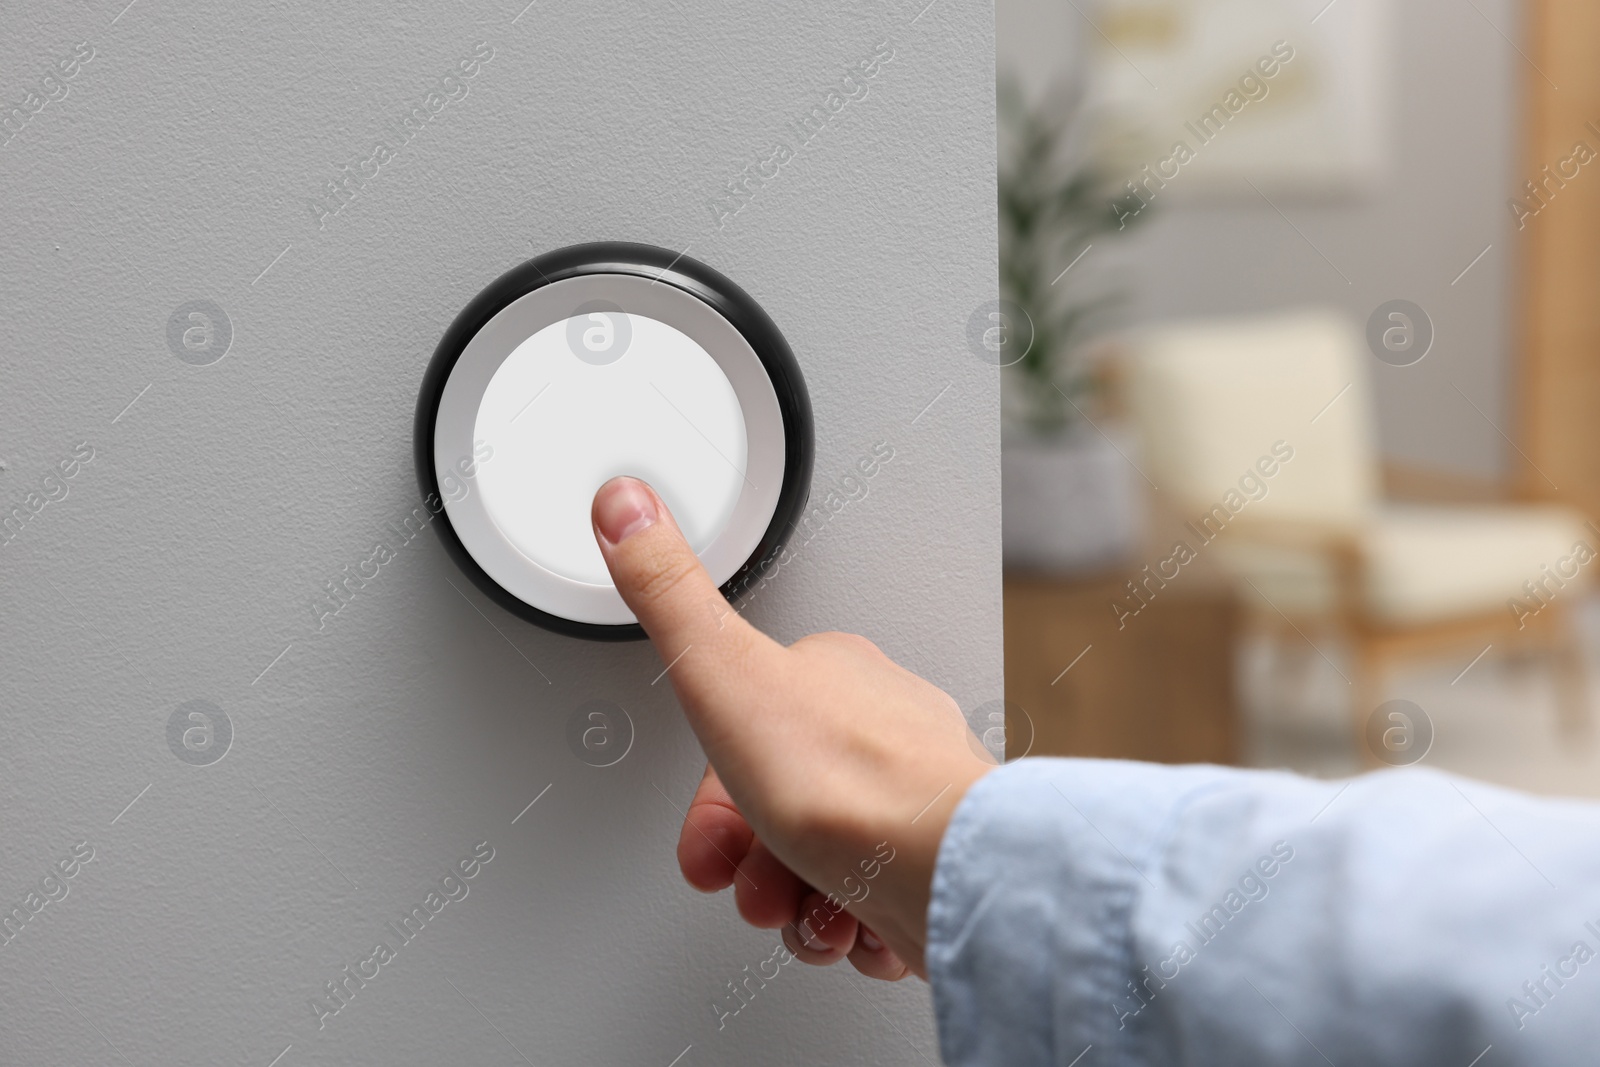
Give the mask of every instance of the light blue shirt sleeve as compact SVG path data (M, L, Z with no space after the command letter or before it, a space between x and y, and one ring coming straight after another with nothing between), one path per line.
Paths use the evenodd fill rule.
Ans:
M942 843L933 884L926 956L944 1059L953 1067L1300 1064L1489 1067L1600 1063L1600 805L1536 798L1427 770L1383 771L1341 784L1270 772L1088 760L1026 759L991 771L962 798Z

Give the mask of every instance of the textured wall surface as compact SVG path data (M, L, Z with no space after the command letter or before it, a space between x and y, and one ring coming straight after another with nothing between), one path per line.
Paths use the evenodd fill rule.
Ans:
M883 441L895 454L750 607L751 618L786 640L821 627L860 630L974 710L1001 695L997 398L994 372L967 351L966 320L995 291L991 9L957 0L853 0L816 4L433 0L363 5L77 0L9 12L0 42L0 102L17 105L0 137L0 516L13 524L0 535L0 909L21 908L0 950L0 1062L38 1064L850 1064L926 1063L937 1058L926 989L790 965L719 1031L728 983L769 957L776 937L737 925L730 898L698 896L678 879L673 844L703 762L647 647L589 645L534 630L486 602L451 565L431 531L402 544L393 528L419 503L410 462L414 395L431 349L456 311L491 278L536 252L587 239L633 239L689 251L745 285L783 327L806 372L818 421L817 495ZM580 762L566 740L573 711L590 699L621 704L635 727L626 757L604 769ZM805 145L798 123L886 40L894 55ZM476 875L406 943L390 929L464 858ZM310 1002L382 942L395 952L321 1027ZM395 553L335 615L317 609L325 590L382 543ZM781 143L794 152L736 213L719 195Z

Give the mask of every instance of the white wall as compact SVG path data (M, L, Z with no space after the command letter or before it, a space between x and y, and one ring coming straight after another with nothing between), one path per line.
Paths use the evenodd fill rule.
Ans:
M1397 0L1392 4L1391 83L1395 87L1388 180L1374 195L1342 202L1277 202L1305 238L1264 202L1203 205L1171 203L1109 258L1098 259L1097 270L1124 271L1133 296L1130 321L1241 313L1315 303L1341 308L1361 325L1378 305L1395 298L1410 299L1428 311L1437 332L1434 348L1420 364L1403 369L1372 362L1383 451L1396 460L1487 476L1506 472L1519 460L1499 432L1515 437L1512 363L1515 226L1505 202L1522 180L1517 130L1520 84L1534 73L1510 43L1520 39L1521 5L1515 0ZM1019 70L1035 86L1072 69L1078 52L1094 34L1081 15L1094 7L1060 0L1001 0L997 8L999 65ZM1451 282L1491 243L1493 249L1456 285ZM1324 261L1317 249L1337 266L1349 283ZM1336 5L1323 20L1341 17Z
M590 239L634 239L690 251L747 287L783 327L807 374L818 425L817 493L882 440L896 455L751 609L755 620L786 640L825 626L863 631L972 709L1001 695L997 396L993 371L965 351L967 314L995 294L991 12L987 4L901 0L787 5L445 0L357 5L89 0L12 12L0 48L0 95L15 101L80 40L95 54L0 152L0 503L20 502L81 441L95 454L0 553L0 905L18 901L79 841L95 855L0 953L0 1063L252 1064L523 1063L620 1064L721 1064L921 1064L937 1057L926 988L792 966L719 1033L711 1004L776 942L739 924L728 896L705 898L682 885L673 860L680 815L704 764L647 647L590 645L532 629L477 596L429 534L417 538L319 634L312 603L418 502L410 456L414 395L433 345L464 302L500 272L539 251ZM433 922L320 1030L307 1002L481 840L496 856ZM886 37L896 57L719 233L709 201ZM494 58L322 229L306 202L482 40ZM606 770L580 763L564 740L569 716L591 698L625 705L638 733L628 757ZM225 359L193 367L168 351L167 318L185 300L220 304L235 333ZM232 722L231 750L207 767L181 763L167 742L173 711L196 698L214 702Z

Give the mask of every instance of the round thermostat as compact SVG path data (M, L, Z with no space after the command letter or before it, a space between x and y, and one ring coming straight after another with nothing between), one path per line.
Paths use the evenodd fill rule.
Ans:
M750 296L719 272L684 255L637 243L593 243L547 252L507 272L472 300L447 329L425 374L416 411L415 456L420 486L446 549L474 584L509 611L556 632L599 640L641 639L643 631L613 585L592 533L589 510L596 490L611 477L628 474L649 482L668 506L708 572L731 600L774 560L808 502L814 433L809 400L798 364L775 324Z

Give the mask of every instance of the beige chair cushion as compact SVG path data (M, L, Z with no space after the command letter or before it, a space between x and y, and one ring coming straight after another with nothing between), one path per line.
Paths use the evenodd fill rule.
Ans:
M1374 433L1367 365L1371 357L1351 322L1337 312L1304 311L1285 314L1152 327L1130 337L1125 358L1127 402L1140 432L1144 469L1163 494L1190 519L1202 515L1236 489L1241 478L1282 440L1294 456L1268 480L1266 496L1247 505L1250 517L1355 527L1375 504L1378 489L1373 445Z
M1428 622L1482 612L1506 611L1508 620L1518 617L1509 604L1514 597L1532 612L1540 606L1523 585L1531 580L1544 600L1567 598L1591 580L1600 538L1575 512L1556 506L1451 507L1387 505L1377 509L1357 537L1367 564L1366 609L1377 621L1400 625ZM1207 549L1225 569L1249 581L1278 609L1290 615L1320 614L1334 607L1334 575L1326 555L1257 545L1241 530L1224 535ZM1247 585L1243 595L1260 600Z

